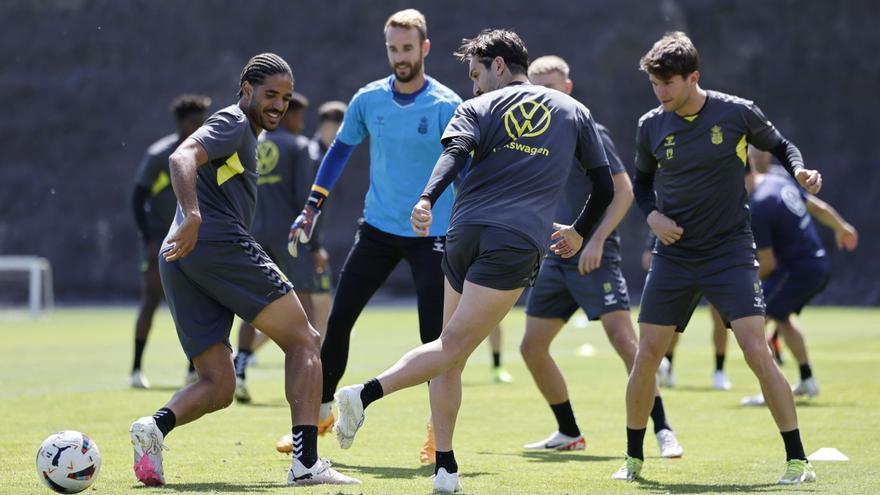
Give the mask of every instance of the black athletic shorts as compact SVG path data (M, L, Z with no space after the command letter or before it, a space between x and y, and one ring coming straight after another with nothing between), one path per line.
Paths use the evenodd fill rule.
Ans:
M160 252L159 259L159 270L167 301L174 320L180 342L188 358L192 359L216 343L223 342L229 347L229 335L235 314L250 323L269 304L292 290L291 284L283 273L253 239L243 239L236 241L220 242L198 241L193 251L183 258L173 262L167 262ZM161 251L167 251L170 247L166 246Z
M451 227L447 234L446 249L443 258L442 265L443 271L452 288L461 294L465 280L478 285L498 290L513 290L519 288L531 287L536 279L543 254L534 244L525 237L511 230L493 226L467 224Z

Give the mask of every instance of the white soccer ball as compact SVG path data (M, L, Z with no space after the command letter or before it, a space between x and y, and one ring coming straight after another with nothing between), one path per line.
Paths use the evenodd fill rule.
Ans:
M36 467L39 478L51 489L60 493L76 493L87 489L95 480L99 474L101 461L98 446L87 436L81 432L68 430L56 433L48 437L39 448L36 458Z

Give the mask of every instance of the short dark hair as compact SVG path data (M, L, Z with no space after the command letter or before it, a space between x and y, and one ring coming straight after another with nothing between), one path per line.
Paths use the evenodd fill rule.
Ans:
M310 103L307 97L302 94L297 92L293 92L291 98L289 102L288 111L295 111L308 108Z
M273 53L262 53L251 58L241 72L240 83L238 94L239 99L242 95L241 85L246 81L255 86L263 83L267 77L279 74L287 74L293 79L292 71L286 61L279 56Z
M340 123L343 121L345 113L347 110L347 104L341 101L334 101L336 100L323 103L318 109L318 117L319 123L321 122L330 121Z
M478 59L484 66L489 67L493 59L500 56L513 74L527 74L529 61L527 48L519 36L514 31L499 29L485 29L472 39L463 39L459 48L454 54L461 61L465 62L472 58Z
M204 114L210 106L212 101L211 98L205 95L193 93L187 93L176 96L169 107L176 120L179 121L194 114Z
M699 69L699 56L696 48L688 36L684 32L677 31L668 33L654 44L652 48L640 60L640 70L663 79L668 79L676 75L686 76Z

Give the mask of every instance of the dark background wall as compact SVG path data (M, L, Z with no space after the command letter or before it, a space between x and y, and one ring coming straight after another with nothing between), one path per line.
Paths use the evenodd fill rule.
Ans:
M775 0L545 1L463 1L426 2L330 0L324 1L228 1L6 0L0 4L0 91L4 116L0 121L0 254L36 254L50 258L55 268L57 295L64 301L127 300L138 296L137 241L127 200L136 165L147 145L172 130L167 104L179 92L198 91L213 96L215 109L232 103L241 68L252 54L275 50L293 66L297 88L316 104L329 99L348 99L362 84L388 74L381 29L389 13L412 6L426 13L433 49L427 60L428 72L467 98L471 91L465 68L450 55L461 39L487 27L513 28L525 39L533 58L554 52L570 61L577 96L609 127L626 162L633 156L633 138L638 117L657 104L644 77L636 69L638 59L665 30L687 30L702 53L703 86L754 99L783 132L802 149L808 165L821 169L827 183L821 194L859 229L862 243L857 253L845 255L832 250L835 278L819 300L824 303L877 305L880 298L876 202L880 195L880 163L875 116L880 108L880 42L875 30L880 4L869 0L840 2ZM363 144L335 190L333 209L323 219L336 268L340 267L350 243L366 187L368 165ZM634 291L639 293L644 276L638 261L646 227L639 213L631 210L622 227L626 274ZM388 283L389 294L409 294L408 271L399 269Z

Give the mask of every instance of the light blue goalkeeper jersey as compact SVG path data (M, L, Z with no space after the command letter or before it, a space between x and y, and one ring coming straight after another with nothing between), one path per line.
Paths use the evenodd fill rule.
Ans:
M367 223L385 232L399 236L416 237L410 225L411 212L429 179L434 166L443 149L441 137L455 110L462 101L458 95L432 78L426 77L426 84L415 94L398 94L393 89L394 75L365 85L353 96L336 140L353 147L370 137L370 186L365 198L364 218ZM433 222L429 236L446 236L454 197L451 187L433 205Z

